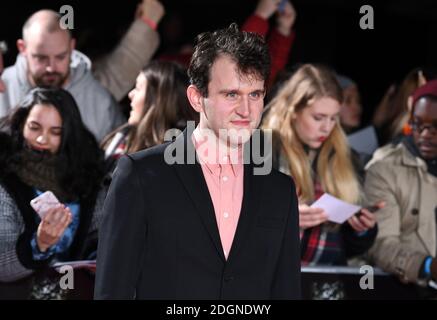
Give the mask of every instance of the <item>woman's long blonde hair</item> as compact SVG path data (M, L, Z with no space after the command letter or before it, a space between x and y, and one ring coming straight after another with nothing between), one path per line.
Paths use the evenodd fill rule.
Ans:
M289 80L285 82L277 94L267 106L267 113L261 126L265 129L272 129L275 140L275 144L286 158L291 175L296 183L299 199L306 203L314 201L314 186L310 159L294 128L294 123L296 114L319 99L325 97L329 97L337 101L341 104L343 99L341 90L332 72L325 67L308 64L305 64L298 69ZM316 173L320 180L323 190L347 202L355 203L359 201L360 197L359 183L352 164L349 147L344 133L338 121L327 139L323 144L320 149L316 166Z

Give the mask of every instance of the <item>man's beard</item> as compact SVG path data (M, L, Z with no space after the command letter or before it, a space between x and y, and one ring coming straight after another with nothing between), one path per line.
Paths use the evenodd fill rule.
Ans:
M60 73L56 72L51 72L53 73L46 72L42 74L39 76L32 76L34 82L37 87L54 88L61 88L62 86L65 82L69 75L68 70L67 73L64 75Z

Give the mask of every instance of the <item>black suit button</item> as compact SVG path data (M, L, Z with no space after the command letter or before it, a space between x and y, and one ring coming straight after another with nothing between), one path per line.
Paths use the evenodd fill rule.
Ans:
M225 283L226 282L230 282L234 280L234 277L232 276L228 276L224 278Z
M415 208L411 210L412 215L418 215L419 214L419 210L416 208Z

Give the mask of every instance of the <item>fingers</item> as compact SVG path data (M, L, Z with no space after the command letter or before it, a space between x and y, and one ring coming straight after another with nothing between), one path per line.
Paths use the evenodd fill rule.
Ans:
M359 232L363 232L374 227L376 223L376 219L375 215L368 210L366 209L361 209L359 216L355 215L351 217L348 221L349 223L355 231Z
M319 208L311 208L305 205L300 205L299 208L299 224L301 228L307 228L316 226L326 221L327 221L328 217L326 213L323 209Z
M269 19L277 9L280 2L280 0L260 0L257 5L257 7L255 11L255 14L265 19Z
M359 218L359 220L366 228L367 229L373 228L376 222L376 221L374 217L367 217L363 215L362 214Z
M368 228L361 223L358 218L355 215L348 219L348 222L355 231L359 232L363 232L367 230Z
M366 209L362 209L361 211L361 215L359 215L358 219L367 229L371 228L375 225L376 221L376 219L375 215Z
M381 200L374 205L380 209L384 208L386 204L385 201Z
M65 207L62 205L57 207L50 209L45 217L38 227L37 236L38 243L42 243L45 247L49 247L56 244L59 240L72 220L72 215L70 209Z

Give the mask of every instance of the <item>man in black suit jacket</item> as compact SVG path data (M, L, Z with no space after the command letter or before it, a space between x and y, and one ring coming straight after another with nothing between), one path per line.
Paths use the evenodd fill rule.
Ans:
M120 158L104 207L105 215L100 232L95 291L95 299L300 299L300 259L297 199L294 185L290 177L273 170L259 174L252 157L240 157L246 147L261 148L250 135L259 124L264 104L265 81L268 77L270 60L268 50L263 40L254 34L239 31L234 23L229 28L200 35L189 69L191 84L187 90L187 96L194 109L200 113L200 122L194 133L187 129L172 142ZM232 163L232 171L241 168L242 178L230 179L225 189L218 178L209 173L209 160L218 160L219 171L231 165L213 156L203 164L202 151L208 150L209 157L218 145L223 146L229 161L230 151L237 151L237 163ZM217 212L228 186L236 190L231 208L239 208L232 213L237 222L234 230L227 225L228 213ZM206 141L202 149L198 146Z

